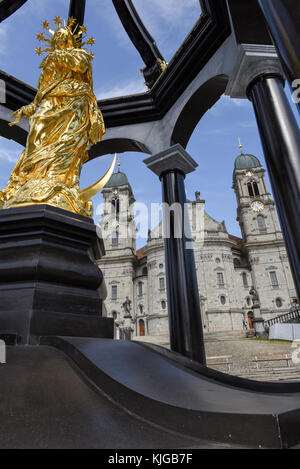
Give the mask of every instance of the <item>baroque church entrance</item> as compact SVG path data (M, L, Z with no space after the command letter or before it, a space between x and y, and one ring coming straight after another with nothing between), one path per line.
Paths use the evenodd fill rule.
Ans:
M139 323L139 336L145 336L145 324L144 320L140 320Z
M253 325L254 314L251 310L248 314L248 321L249 329L253 329L254 328Z

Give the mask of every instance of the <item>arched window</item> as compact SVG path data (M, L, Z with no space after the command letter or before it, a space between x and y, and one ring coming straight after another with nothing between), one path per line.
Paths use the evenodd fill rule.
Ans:
M257 217L257 221L259 230L266 230L266 226L265 219L263 215L258 215Z
M254 194L257 196L261 195L260 194L257 182L253 182L253 186Z
M247 297L246 301L248 306L252 305L251 304L251 300L250 297Z
M281 298L277 298L276 301L276 306L277 308L281 308L283 303L282 304L282 299Z
M248 284L248 278L246 273L244 271L242 274L243 283L244 287L248 288L246 287L250 286Z
M254 197L254 193L252 183L248 183L248 189L249 195L250 197Z
M147 267L144 267L142 272L143 274L143 276L147 276L148 272L148 271Z
M162 301L161 302L161 306L164 311L166 308L166 301L164 300Z
M257 182L249 182L248 185L248 189L249 195L250 197L259 196L260 194Z
M120 201L117 197L116 199L112 199L112 208L111 212L116 216L120 213Z
M226 303L226 298L223 294L220 298L220 301L222 305L225 305Z
M222 272L218 272L217 275L217 277L218 285L223 286L224 284L224 277Z
M118 315L116 311L113 311L112 314L113 319L116 320L117 320L117 317Z
M145 324L144 320L140 320L139 323L139 336L145 336Z
M143 315L143 305L139 305L139 311L140 315Z

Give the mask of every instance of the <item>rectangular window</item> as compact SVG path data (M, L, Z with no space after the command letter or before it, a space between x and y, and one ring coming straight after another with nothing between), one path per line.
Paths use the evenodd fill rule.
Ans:
M112 288L112 300L116 300L117 298L117 294L118 294L117 290L117 286L115 285L113 285Z
M160 278L159 281L159 288L160 290L164 290L165 288L165 280L164 278Z
M112 239L112 246L118 246L119 242L119 233L116 231L114 234L113 238Z
M271 273L270 271L270 276L271 284L272 286L276 286L278 285L278 281L276 272L272 271Z
M139 282L138 287L138 295L141 296L143 295L143 283L141 282Z
M243 278L243 283L244 287L248 287L249 286L248 283L248 278L246 273L244 273L242 274Z
M257 218L258 226L259 230L266 230L266 226L265 219L263 215L258 215Z
M217 273L218 285L224 285L224 277L222 272L219 272Z

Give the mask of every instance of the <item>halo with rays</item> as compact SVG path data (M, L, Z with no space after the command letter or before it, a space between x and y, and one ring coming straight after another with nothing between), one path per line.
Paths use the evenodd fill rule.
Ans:
M49 52L54 50L53 41L53 37L58 30L62 28L67 28L73 37L74 48L81 48L85 45L89 45L91 46L95 44L95 40L92 36L87 39L87 28L83 25L76 24L76 19L71 16L68 20L68 25L58 16L56 16L53 21L54 25L54 29L50 29L50 23L45 20L42 24L44 31L37 34L37 38L41 43L44 42L46 46L45 48L39 47L35 48L35 52L40 55L44 52ZM94 56L91 52L90 54L89 54L92 60Z

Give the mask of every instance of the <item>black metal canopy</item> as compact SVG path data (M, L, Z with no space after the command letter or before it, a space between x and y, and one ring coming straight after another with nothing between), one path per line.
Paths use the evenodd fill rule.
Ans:
M27 0L2 0L0 3L0 23L11 15L24 4Z
M131 0L112 0L129 37L137 48L146 65L144 72L152 86L149 91L141 94L101 100L99 102L107 128L157 120L162 118L201 70L224 41L230 35L231 30L226 0L201 0L202 13L189 35L171 60L166 70L163 72L156 67L158 58L164 60L153 39L138 15ZM29 103L33 100L36 90L27 84L22 82L14 77L7 75L4 71L0 71L0 79L4 80L6 85L6 101L5 106L11 110L15 110ZM75 17L82 23L86 4L85 0L71 0L69 14ZM196 112L198 121L205 112L223 93L224 89L217 87L213 96L205 104L205 95L200 114ZM1 0L0 7L7 17L14 12L10 8L15 5L14 11L24 3L11 0ZM3 136L10 138L11 132L6 122L0 122L0 131ZM26 131L19 130L17 136L14 130L14 139L20 143L25 144L26 138Z

